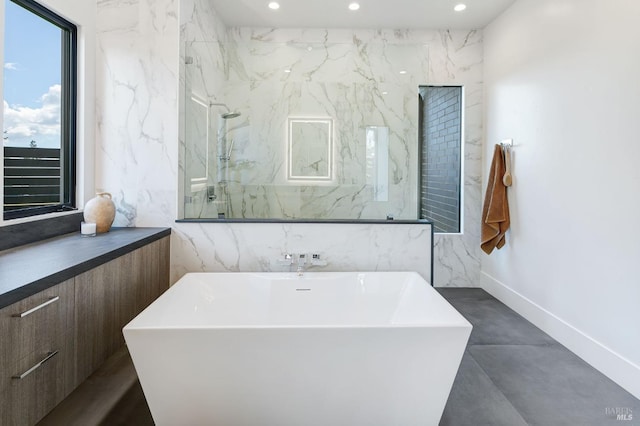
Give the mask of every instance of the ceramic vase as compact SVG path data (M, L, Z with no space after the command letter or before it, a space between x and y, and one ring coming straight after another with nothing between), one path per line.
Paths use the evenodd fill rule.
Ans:
M95 198L93 198L86 203L83 214L85 222L89 222L96 223L96 234L104 233L108 232L115 218L115 206L110 193L103 192L101 193L97 193Z

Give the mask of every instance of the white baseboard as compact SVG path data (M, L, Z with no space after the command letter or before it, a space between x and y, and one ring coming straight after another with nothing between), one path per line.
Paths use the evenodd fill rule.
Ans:
M481 287L485 290L556 340L640 400L640 367L611 350L558 317L484 272L481 272Z

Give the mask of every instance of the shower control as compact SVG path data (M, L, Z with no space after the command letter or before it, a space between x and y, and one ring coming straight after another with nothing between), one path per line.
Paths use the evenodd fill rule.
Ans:
M327 265L327 261L321 259L321 258L320 254L313 254L311 255L310 264L313 266L325 266Z
M294 261L294 257L293 254L285 253L287 254L283 254L282 258L278 260L278 264L281 266L289 266L293 265Z
M216 200L217 199L217 195L215 193L215 186L207 186L207 198L208 202L212 202Z
M321 259L320 254L312 254L302 253L298 254L286 253L282 255L283 256L275 261L278 266L288 266L290 267L295 265L297 270L299 273L304 271L306 267L319 266L325 266L328 264L326 260Z

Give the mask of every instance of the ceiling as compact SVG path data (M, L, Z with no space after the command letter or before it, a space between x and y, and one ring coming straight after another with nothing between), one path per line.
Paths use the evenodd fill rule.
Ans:
M320 28L417 29L482 29L512 4L516 0L276 0L280 5L279 10L270 10L267 5L272 0L211 0L213 6L227 26L234 27ZM357 1L361 6L358 11L350 11L347 6L353 1ZM461 12L454 12L453 7L459 3L466 3L467 9Z

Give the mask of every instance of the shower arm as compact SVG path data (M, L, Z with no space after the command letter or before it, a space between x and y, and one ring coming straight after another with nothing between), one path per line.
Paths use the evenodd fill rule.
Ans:
M229 107L226 104L222 103L210 103L209 106L221 106L225 108L227 113L231 113L231 111Z

